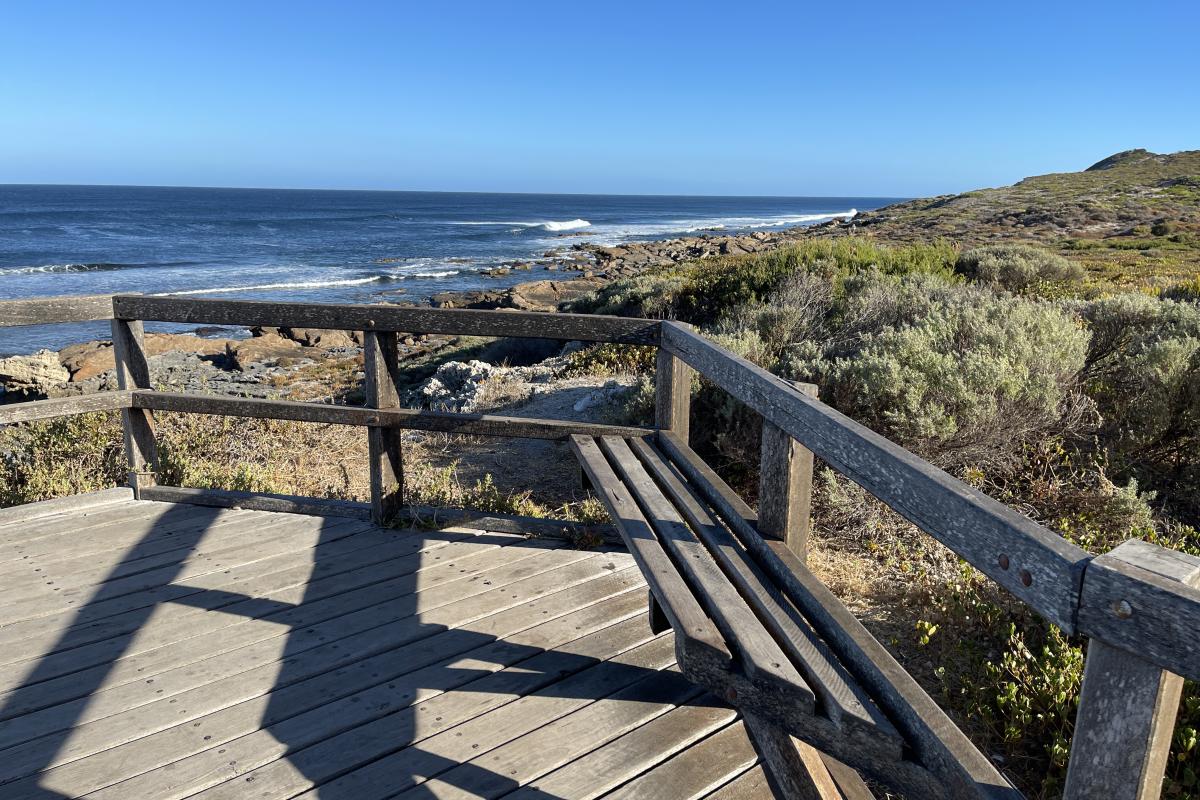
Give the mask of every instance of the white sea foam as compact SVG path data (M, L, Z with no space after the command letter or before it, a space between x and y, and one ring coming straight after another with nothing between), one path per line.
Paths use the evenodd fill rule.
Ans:
M66 264L52 264L4 268L0 268L0 276L7 275L18 275L50 273L68 273L107 270L117 268L115 265L72 263Z
M162 293L167 296L177 296L228 293L247 291L282 289L296 289L319 288L362 285L385 280L385 276L377 275L363 278L322 281L308 281L266 284L249 286L221 287Z
M411 277L422 278L436 278L452 276L460 273L460 271L455 269L449 269L451 270L431 271L417 272L409 274Z
M579 218L570 220L516 221L456 221L448 223L452 225L506 227L533 228L540 228L547 231L554 232L573 230L592 226L590 221Z
M683 235L707 231L743 230L767 228L780 228L814 223L837 218L849 218L857 214L856 208L843 211L815 214L805 214L752 217L747 216L675 219L648 223L637 223L596 226L588 237L588 241L610 244L654 236Z

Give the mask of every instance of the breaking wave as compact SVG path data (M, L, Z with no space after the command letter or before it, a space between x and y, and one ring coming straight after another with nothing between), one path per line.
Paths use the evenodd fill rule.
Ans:
M165 296L177 296L228 293L247 291L284 289L305 289L360 285L391 280L392 276L376 275L370 277L324 281L305 281L230 287L221 287L160 293Z
M13 275L71 273L101 271L110 271L136 268L143 265L114 263L66 263L64 264L51 264L0 268L0 276Z
M538 228L551 232L557 232L580 229L592 226L590 221L579 218L569 220L527 221L456 221L448 223L454 225L532 228Z

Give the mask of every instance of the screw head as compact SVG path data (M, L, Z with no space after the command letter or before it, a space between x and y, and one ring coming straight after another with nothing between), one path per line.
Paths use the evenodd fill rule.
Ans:
M726 701L732 704L736 702L737 696L736 690L732 687L728 687L725 693L725 697Z
M1127 601L1123 599L1122 600L1114 601L1112 605L1112 608L1114 615L1121 619L1127 619L1131 617L1133 613L1132 605Z
M1002 570L1008 570L1010 565L1009 557L1005 554L1000 554L998 558L998 564Z
M1023 586L1027 587L1032 584L1032 575L1028 570L1024 569L1019 572L1020 580Z

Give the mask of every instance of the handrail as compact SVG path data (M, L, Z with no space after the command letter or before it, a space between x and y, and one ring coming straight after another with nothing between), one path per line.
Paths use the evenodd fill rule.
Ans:
M1103 784L1114 797L1146 798L1161 777L1183 676L1200 681L1200 559L1134 540L1098 558L842 414L788 382L717 345L679 322L573 314L433 309L395 306L265 302L117 295L0 301L0 327L112 319L121 391L0 406L0 425L103 410L121 409L135 492L153 487L147 475L157 457L148 413L159 410L360 425L372 431L372 514L394 509L399 493L398 429L409 428L462 434L562 439L574 433L636 437L662 430L659 440L686 444L692 369L762 416L773 437L790 437L955 552L1065 632L1092 638L1065 796L1075 800ZM395 402L393 368L395 336L398 332L557 339L659 346L655 429L404 409ZM151 391L141 321L306 327L363 331L372 357L367 359L367 382L376 401L367 408ZM769 538L787 538L788 516L772 512L775 522L766 526L734 495L726 498L745 530ZM793 503L793 492L810 492L809 483L784 481L773 489L772 503ZM794 465L794 455L772 438L772 459L786 469ZM1131 707L1112 705L1114 695L1129 691Z

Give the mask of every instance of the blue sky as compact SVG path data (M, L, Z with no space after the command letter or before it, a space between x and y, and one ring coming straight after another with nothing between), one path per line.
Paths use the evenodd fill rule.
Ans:
M1009 183L1026 175L1081 168L1118 150L1141 146L1161 152L1200 148L1200 5L1194 2L884 3L862 2L487 2L70 2L7 0L0 7L0 183L28 182L572 192L912 196Z

